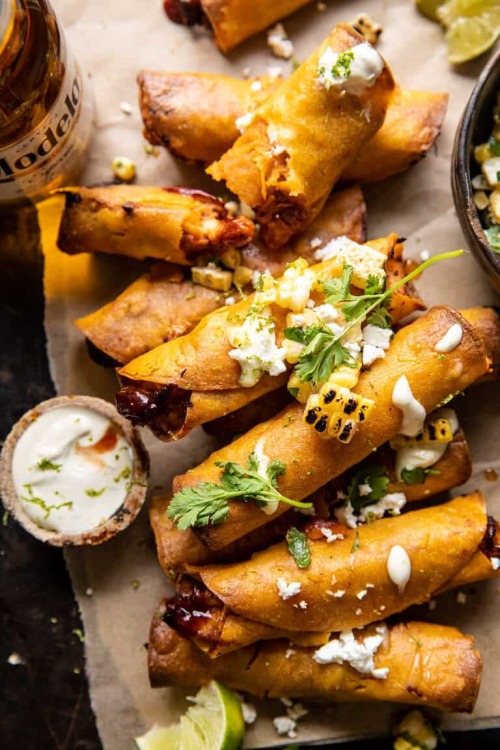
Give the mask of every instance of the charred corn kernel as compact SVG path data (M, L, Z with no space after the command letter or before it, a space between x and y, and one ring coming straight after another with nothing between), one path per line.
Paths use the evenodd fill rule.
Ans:
M453 427L449 420L443 417L437 418L427 418L423 431L414 437L410 437L402 435L398 435L390 441L391 448L395 450L405 447L415 447L421 444L449 444L453 439Z
M349 24L371 44L374 45L377 43L379 37L383 30L383 27L379 24L373 21L368 15L361 13Z
M307 261L303 258L300 258L289 264L283 275L282 279L278 282L276 300L277 304L283 308L288 308L297 313L301 312L306 306L310 298L310 294L316 279L314 272L309 269Z
M292 327L307 328L308 326L317 325L319 321L318 315L313 311L315 310L306 308L301 313L288 313L286 320L286 327Z
M480 210L485 210L488 206L490 201L486 193L482 190L479 190L474 193L473 198L475 206Z
M336 437L340 441L346 443L350 442L359 422L364 421L371 411L374 405L374 400L366 399L352 392L349 388L338 386L333 376L325 383L317 394L313 394L309 397L304 414L304 421L315 429L318 434L325 437Z
M257 291L254 297L254 301L256 305L266 305L271 304L276 301L276 297L277 293L276 288L276 283L273 277L270 274L264 273L260 275L257 284Z
M498 224L500 224L500 188L496 188L491 194L490 199L490 208L494 221Z
M474 156L476 161L481 164L491 157L491 152L488 144L484 143L479 145L474 148Z
M220 269L216 267L206 266L208 267L192 267L191 271L192 275L192 280L196 283L211 289L226 292L231 288L233 276L231 272Z
M241 262L241 253L237 249L233 248L227 248L219 257L220 260L225 267L231 270L235 270L237 266L239 266Z
M488 183L482 174L477 174L471 181L472 187L476 190L491 190Z
M417 710L413 710L405 716L401 722L394 728L393 732L396 736L393 746L395 750L427 750L435 750L439 742L439 737L437 732L429 721L425 718L421 712Z
M246 286L251 283L253 276L253 271L246 267L239 265L235 268L233 275L233 282L236 287L242 287Z
M282 342L282 346L285 351L285 360L289 363L296 364L301 355L304 348L304 345L298 342L290 340L285 338Z
M314 391L313 385L309 382L302 382L294 372L290 377L287 386L288 390L295 399L301 403L306 404L309 398Z
M491 187L497 187L500 183L500 157L494 156L483 161L481 166L482 172L487 181Z
M127 157L115 157L112 162L111 166L113 173L118 180L125 182L129 182L134 179L136 172L135 163Z

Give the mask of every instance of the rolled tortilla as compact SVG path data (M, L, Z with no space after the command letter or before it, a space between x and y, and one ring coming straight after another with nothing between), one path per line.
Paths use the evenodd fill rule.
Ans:
M333 85L329 90L318 82L318 67L321 56L329 49L336 53L342 53L366 42L351 26L337 25L319 48L254 113L252 121L230 149L206 170L215 180L224 180L231 191L254 209L261 227L261 237L270 248L277 248L309 224L320 211L333 187L346 167L382 125L394 84L391 73L385 63L381 73L371 85L354 94Z
M264 77L248 80L244 80L222 75L202 73L179 73L152 71L142 71L138 77L140 103L146 139L152 144L164 146L175 156L192 161L209 163L220 159L241 134L236 125L236 120L254 111L265 99L276 91L281 81ZM370 182L380 180L406 170L425 156L439 135L446 112L448 100L448 94L405 89L397 87L390 100L383 125L345 168L340 178L341 182Z
M395 436L401 428L402 412L392 402L393 389L400 376L406 376L414 396L428 414L450 396L460 391L489 371L490 360L480 339L470 324L454 309L440 305L396 333L384 359L376 361L370 369L361 375L355 391L363 397L374 399L375 404L369 418L361 423L349 444L333 443L321 439L302 419L303 406L298 403L291 405L274 418L258 426L226 447L214 453L200 465L189 472L174 479L174 493L203 481L219 482L220 470L214 462L231 461L244 467L259 440L263 451L271 460L279 459L286 465L286 471L279 481L280 492L287 497L301 500L366 457L375 449ZM282 503L272 516L267 515L253 504L230 501L227 519L218 526L196 528L196 532L210 548L220 549L287 510ZM455 322L461 326L463 334L459 345L442 356L437 357L434 347Z
M218 550L210 550L191 529L180 531L167 516L171 495L153 497L149 511L149 518L155 537L158 558L162 568L167 575L175 579L185 572L187 565L203 565L247 559L251 554L283 539L290 525L301 526L301 522L309 519L290 510L269 523L254 530L236 542ZM394 475L395 452L387 444L371 455L366 461L386 468L390 479L388 493L403 492L409 502L427 500L435 495L465 483L470 477L472 466L471 456L462 431L458 430L440 460L432 467L438 473L426 475L424 482L408 485L397 481ZM328 518L330 505L339 489L346 490L350 479L350 471L326 485L311 497L318 518Z
M235 304L216 311L202 319L195 329L185 336L168 342L133 360L118 370L124 384L116 396L119 412L137 424L146 424L162 440L180 439L197 426L237 410L260 397L285 385L288 379L287 371L275 377L265 373L254 387L241 386L241 366L228 355L232 348L226 335L227 328L242 320L253 302L253 295ZM405 270L401 257L402 247L395 234L366 244L386 255L387 287L391 286ZM418 298L410 296L411 290L397 290L392 299L390 311L395 322L422 305ZM311 267L318 277L325 280L341 274L344 261L337 256ZM277 345L281 344L286 323L287 311L275 305L273 309Z
M229 612L254 622L290 631L313 632L338 631L361 627L427 601L440 591L450 588L453 580L458 578L472 582L467 568L471 563L474 576L480 566L471 562L475 556L485 557L484 570L488 578L496 574L500 556L491 559L481 550L488 528L485 500L479 492L443 504L393 517L376 520L355 530L326 522L324 527L341 536L330 543L325 536L312 534L322 522L316 522L307 535L311 559L309 567L300 569L284 541L253 555L250 560L232 564L188 567L188 572L200 578L209 591L219 599ZM397 578L389 568L389 556L394 548L403 548L410 562L407 580ZM280 589L280 579L287 585L293 583L299 591L287 596Z
M100 252L124 255L140 259L152 257L183 265L191 265L196 255L208 251L216 252L228 247L242 247L253 238L255 231L254 223L244 216L230 217L223 203L218 199L204 192L180 187L164 188L124 185L91 187L72 187L57 191L65 195L65 207L61 220L57 242L59 248L69 254L85 252Z
M305 0L259 0L250 4L244 0L191 0L188 4L181 0L166 0L164 4L168 16L172 22L190 26L199 24L208 25L212 27L217 45L221 51L227 52L249 37L261 31L276 21L288 15L312 0Z
M469 712L473 710L479 689L482 667L481 658L472 637L463 635L454 628L434 624L414 622L392 626L387 632L384 642L374 656L375 668L389 669L386 679L377 679L370 675L362 674L347 664L319 664L313 659L314 649L294 648L295 654L289 655L289 643L284 640L276 640L239 650L218 659L210 659L189 639L180 635L162 620L166 605L162 601L153 619L149 639L148 659L150 680L153 687L173 685L190 687L204 685L212 679L219 680L230 687L260 697L319 698L337 702L364 701L391 701L408 704L432 706L449 712ZM367 629L362 636L376 633L375 629Z
M187 334L206 315L225 304L225 295L192 282L180 268L159 261L153 265L150 271L134 282L115 299L96 311L74 322L89 341L95 358L102 362L97 349L118 364L124 364L171 339ZM346 236L359 243L366 241L366 208L360 187L354 186L332 193L320 214L307 231L277 253L273 253L257 240L242 248L242 265L260 272L267 271L280 276L288 263L300 255L313 262L318 243L322 245L339 236ZM415 309L420 309L419 297L413 296ZM407 304L411 304L409 295L407 290ZM233 297L240 298L236 292Z

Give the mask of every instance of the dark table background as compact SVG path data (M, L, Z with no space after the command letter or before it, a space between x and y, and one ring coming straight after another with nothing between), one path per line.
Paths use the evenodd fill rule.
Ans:
M82 625L61 550L45 545L31 537L4 513L0 525L0 748L7 750L102 750L90 704L84 665L84 646L80 638ZM55 395L48 368L43 321L42 259L38 245L38 233L35 215L29 207L17 212L0 213L0 439L4 440L13 423L28 409L45 399ZM479 747L483 750L500 749L500 730L448 734L447 748L459 750ZM387 750L392 747L391 739L385 739L330 746L339 750ZM22 664L11 665L8 661L10 654L19 654Z

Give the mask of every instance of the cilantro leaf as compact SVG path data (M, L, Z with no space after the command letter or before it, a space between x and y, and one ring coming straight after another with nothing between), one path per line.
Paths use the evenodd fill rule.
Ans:
M431 468L416 467L412 469L403 468L401 472L401 477L403 481L406 485L420 484L424 483L428 475L439 475L441 471Z
M284 334L285 338L296 342L305 345L309 344L315 337L319 333L324 329L320 326L308 326L307 328L289 327L284 329Z
M378 308L367 318L366 322L367 324L387 329L391 327L392 319L386 307L382 305Z
M484 230L484 231L491 248L495 252L500 253L500 225L494 225Z
M350 551L352 553L351 554L358 550L360 546L359 536L359 532L356 528L355 539Z
M295 370L296 374L302 382L312 382L314 386L327 381L333 371L342 365L355 366L355 362L351 354L342 344L339 336L334 334L326 328L319 333L314 338L306 347L299 358Z
M348 486L347 493L347 501L349 501L355 511L359 511L364 506L381 500L387 493L389 483L389 479L385 472L385 467L374 464L366 464L359 469L353 476ZM359 489L360 485L368 485L371 491L365 495L361 495Z
M350 291L350 287L352 282L353 268L351 265L344 264L341 277L329 279L321 283L325 294L325 302L329 304L335 305L352 298Z
M300 531L294 527L290 527L287 532L286 539L289 553L291 554L299 568L304 569L309 567L311 563L311 556L306 533Z
M167 517L174 521L179 529L183 530L194 527L213 526L221 524L227 517L229 512L229 499L246 503L255 502L258 507L278 501L299 508L311 508L311 503L292 500L282 495L277 488L277 479L286 472L286 465L278 459L271 461L264 476L261 475L258 457L253 451L249 456L246 468L236 463L227 461L215 463L222 469L219 483L203 481L192 487L186 487L174 494L167 511Z

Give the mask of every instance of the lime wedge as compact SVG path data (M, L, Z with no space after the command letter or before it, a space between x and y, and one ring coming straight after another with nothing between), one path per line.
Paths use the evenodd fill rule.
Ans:
M499 6L498 0L450 0L439 4L440 6L437 11L437 15L442 24L446 27L450 26L454 20L463 17L475 17L479 16L483 13L489 11L498 10Z
M167 727L154 726L144 735L135 739L138 750L237 750L241 748L244 736L244 724L240 702L234 692L217 682L213 681L200 690L193 700L193 704L177 724Z
M416 0L416 5L419 11L428 18L435 21L439 22L438 10L441 5L443 5L444 0Z
M473 17L459 17L452 22L446 33L446 39L448 47L448 58L451 63L458 64L474 59L488 50L496 41L500 35L500 9L493 11L485 11L481 15Z

